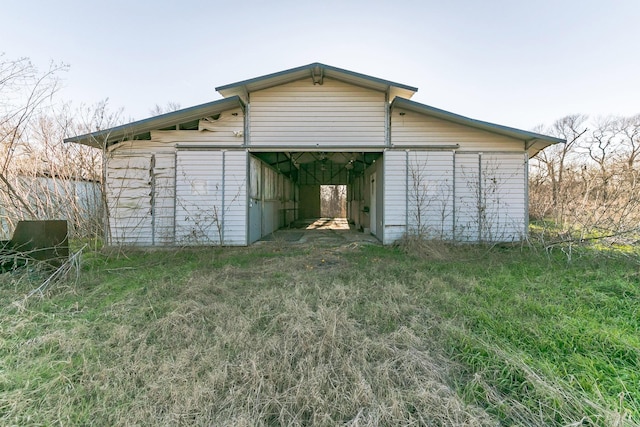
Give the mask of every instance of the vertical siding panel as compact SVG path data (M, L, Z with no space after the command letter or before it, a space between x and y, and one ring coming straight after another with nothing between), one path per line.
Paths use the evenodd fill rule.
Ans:
M406 151L387 151L383 154L384 158L384 179L383 183L384 187L384 231L383 240L384 244L389 244L401 238L406 232L406 221L407 217L406 206L407 199L406 184L407 175L406 162Z
M526 194L523 190L526 186L526 161L524 153L456 153L456 219L455 238L460 241L478 241L495 242L520 240L524 237L527 223L526 213L527 205Z
M453 152L423 151L388 151L384 153L385 176L384 186L385 190L384 204L385 226L384 244L392 243L408 232L428 238L443 239L451 239L453 226Z
M246 152L242 151L192 150L179 150L177 155L176 200L176 243L186 245L246 245Z
M409 164L407 188L409 208L408 212L409 228L411 232L428 238L439 239L452 239L453 224L453 152L427 151L411 151L408 158Z
M507 154L497 154L485 153L482 157L482 189L481 200L483 216L482 221L482 239L488 241L507 241L520 240L524 237L527 219L526 214L527 204L526 195L523 189L526 185L526 163L525 154L521 153Z
M225 180L224 207L224 245L247 245L247 159L248 155L246 151L227 151L225 154L225 169L226 175Z
M474 242L479 240L479 207L478 203L480 190L479 181L479 153L456 153L455 158L455 232L454 239L458 241L469 242Z
M176 243L186 245L216 245L220 243L222 212L222 151L193 151L179 150L177 154L176 187Z

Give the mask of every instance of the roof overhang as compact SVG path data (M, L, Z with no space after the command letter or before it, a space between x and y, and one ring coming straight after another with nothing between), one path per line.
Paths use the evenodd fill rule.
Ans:
M410 98L417 92L417 88L402 84L334 67L319 63L314 63L307 65L271 74L218 87L214 89L224 97L239 96L246 100L248 93L308 78L315 84L321 84L324 77L331 78L362 87L388 93L390 100L396 97Z
M71 142L78 143L98 148L103 148L125 140L148 139L147 136L150 131L171 128L179 128L180 125L196 121L202 118L212 116L231 109L238 108L245 109L245 105L240 98L236 96L235 96L179 110L119 126L82 135L66 138L63 142Z
M403 98L395 98L391 104L392 109L397 108L412 111L454 123L474 128L523 141L530 158L534 156L540 151L548 146L558 143L566 143L566 140L532 132L478 120L470 118Z

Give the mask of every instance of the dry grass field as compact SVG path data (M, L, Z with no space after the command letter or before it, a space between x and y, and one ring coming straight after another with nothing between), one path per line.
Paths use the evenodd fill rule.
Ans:
M574 252L570 262L560 249L550 253L531 247L458 247L435 243L422 247L389 248L367 243L294 245L275 240L247 248L210 248L163 251L84 251L79 274L25 299L26 295L41 282L43 276L33 267L0 275L0 425L142 425L325 426L440 425L444 426L545 425L637 425L640 419L640 338L640 264L636 254L585 248Z

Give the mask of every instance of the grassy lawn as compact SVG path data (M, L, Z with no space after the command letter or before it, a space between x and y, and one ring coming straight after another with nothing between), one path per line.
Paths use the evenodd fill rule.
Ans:
M78 280L57 284L25 301L24 296L43 281L35 270L0 275L0 425L603 425L639 425L640 413L640 257L634 253L575 248L570 259L559 248L550 253L530 247L490 248L435 245L425 252L358 244L342 246L288 246L275 242L249 248L214 248L172 251L85 252Z

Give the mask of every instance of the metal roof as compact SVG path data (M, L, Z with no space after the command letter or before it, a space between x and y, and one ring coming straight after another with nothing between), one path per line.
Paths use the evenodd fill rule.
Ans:
M246 107L240 98L236 96L227 98L179 110L119 126L82 135L66 138L63 142L74 142L100 148L119 142L126 140L137 139L148 139L146 134L153 130L163 129L180 125L199 120L199 119L217 114L227 110L239 107L243 109Z
M417 88L394 82L319 63L313 63L307 65L278 72L218 87L215 90L225 97L236 95L246 99L248 93L307 78L311 78L315 82L321 83L322 78L327 77L363 87L384 92L389 92L389 100L397 96L409 98L419 90Z
M566 140L550 136L483 121L463 116L427 105L406 99L396 97L391 104L391 109L398 108L412 111L462 125L513 138L524 141L527 150L531 158L532 157L547 146L558 143L566 143Z

